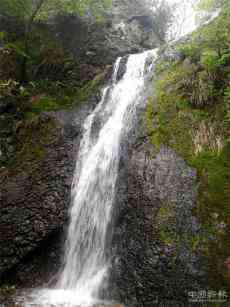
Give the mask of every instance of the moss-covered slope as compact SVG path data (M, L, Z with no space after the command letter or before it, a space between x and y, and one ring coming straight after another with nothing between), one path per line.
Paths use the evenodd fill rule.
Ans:
M146 120L149 138L158 151L162 143L175 150L180 156L184 158L188 165L197 169L199 189L196 208L194 214L202 224L202 231L196 239L195 245L201 247L206 260L206 266L209 278L209 287L216 290L229 288L230 269L229 264L230 241L229 236L230 208L230 141L229 137L230 127L230 77L230 11L228 6L214 21L200 29L184 42L174 45L163 51L163 55L157 63L154 96L149 101L146 111Z

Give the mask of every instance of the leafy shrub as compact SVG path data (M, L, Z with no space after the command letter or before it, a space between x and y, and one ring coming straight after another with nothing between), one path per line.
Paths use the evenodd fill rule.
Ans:
M201 63L205 69L207 69L209 71L216 71L222 64L219 57L217 53L213 51L205 51L201 56Z
M200 56L200 50L199 45L196 44L192 42L188 43L180 44L177 48L177 49L185 58L189 58L195 62L199 60Z
M230 51L230 13L229 4L223 2L222 6L222 10L219 16L209 24L204 26L199 29L191 36L190 41L180 44L177 48L184 58L185 58L184 63L180 62L176 64L171 64L171 68L168 69L168 73L171 77L171 86L177 91L178 95L182 95L189 101L192 106L199 107L203 107L217 103L221 100L229 79ZM204 5L209 5L212 3L207 1Z
M217 93L215 87L215 79L214 75L201 68L202 67L197 65L189 62L179 63L175 66L173 66L166 72L161 76L161 80L162 88L160 92L164 93L164 95L174 97L173 94L184 99L189 102L193 106L198 107L202 107L213 104L215 100Z

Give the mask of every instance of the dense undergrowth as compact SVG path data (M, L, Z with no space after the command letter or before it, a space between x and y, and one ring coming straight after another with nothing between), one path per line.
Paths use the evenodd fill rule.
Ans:
M230 7L228 3L218 17L209 24L204 26L193 34L189 39L182 43L177 44L171 47L179 57L175 58L164 56L157 63L156 79L154 83L155 93L154 98L150 99L146 111L146 118L149 137L155 148L159 149L162 144L166 145L173 149L186 160L189 165L196 168L199 180L198 195L198 202L194 213L200 220L202 228L196 239L196 246L200 247L206 257L210 288L217 290L222 289L229 289L229 272L228 261L230 247L229 236L230 210L230 124Z
M81 63L60 44L53 33L44 25L39 24L35 26L30 36L29 46L31 46L29 53L25 54L23 47L23 38L20 32L20 25L19 23L17 34L13 25L14 31L8 31L0 32L0 72L0 167L15 167L16 164L27 157L40 159L44 151L43 141L48 138L43 134L50 135L52 132L50 120L45 121L40 119L40 114L46 112L61 110L76 106L87 100L93 94L97 93L98 88L105 76L107 71L106 67L94 67L88 64ZM26 57L26 80L22 80L23 62Z
M16 104L20 111L25 112L34 112L54 110L62 108L72 104L86 99L94 89L100 79L102 71L99 68L90 73L82 71L81 64L66 50L59 43L48 29L38 26L31 35L30 42L31 49L29 54L24 54L20 34L1 32L1 38L3 46L0 50L0 97L1 105L5 104L9 101ZM21 71L23 68L21 64L23 58L27 58L27 80L21 80Z

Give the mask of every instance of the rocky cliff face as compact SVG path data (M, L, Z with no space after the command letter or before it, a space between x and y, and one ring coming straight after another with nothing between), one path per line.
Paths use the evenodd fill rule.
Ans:
M131 149L123 164L123 168L118 190L118 199L116 203L117 217L114 233L114 245L115 251L114 265L112 271L112 288L118 290L114 294L118 301L126 302L126 306L153 306L153 304L169 304L173 306L181 304L188 304L189 292L201 290L205 283L205 274L201 267L201 256L195 245L195 240L199 233L199 225L197 221L192 215L192 210L195 206L196 188L196 172L187 166L184 161L168 148L162 147L160 151L156 156L152 155L153 149L146 139L139 139Z
M57 17L52 23L53 30L66 47L72 51L76 56L86 62L98 65L99 64L111 64L119 56L135 53L148 49L152 49L160 45L162 42L160 38L155 31L153 25L153 17L151 12L145 7L143 2L139 1L130 1L114 0L112 6L108 11L106 17L99 23L89 18L70 17L68 16Z
M55 247L59 246L60 241L58 238L62 228L67 220L67 213L70 202L70 191L73 173L75 165L76 155L81 134L82 124L83 121L98 101L93 99L78 108L67 111L50 112L39 116L33 131L33 139L36 138L42 139L44 135L40 133L39 126L42 126L42 131L47 133L43 141L41 154L36 152L31 155L22 157L21 163L13 168L2 168L0 174L0 183L1 187L0 194L1 209L0 220L0 276L2 281L9 280L12 275L14 280L25 286L31 286L31 284L39 284L43 282L45 277L50 269L55 268L61 255L61 249L55 251ZM46 258L51 265L48 271L41 269ZM26 129L33 129L31 126Z
M189 306L189 292L205 288L206 282L206 273L203 269L201 251L197 246L200 229L199 223L192 213L196 204L197 190L197 175L195 170L187 166L185 161L169 148L164 146L158 151L149 142L143 119L144 110L139 110L138 122L130 135L128 145L123 146L123 153L121 161L117 190L117 195L114 206L113 263L111 271L111 296L131 307L139 306Z

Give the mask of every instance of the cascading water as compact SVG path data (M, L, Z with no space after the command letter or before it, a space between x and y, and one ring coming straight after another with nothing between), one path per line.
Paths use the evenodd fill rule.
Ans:
M132 126L132 117L138 105L145 100L144 96L146 76L149 76L156 51L148 51L143 53L129 56L126 66L126 71L121 79L117 82L117 75L119 70L120 58L116 62L113 73L111 85L104 89L101 101L91 115L86 119L72 187L72 206L70 212L70 222L66 241L64 265L55 289L46 289L35 292L31 295L31 300L26 302L28 307L33 304L44 305L54 305L65 304L65 306L89 306L97 302L101 288L105 286L107 276L110 263L106 255L108 230L110 224L119 162L120 144L122 137Z

